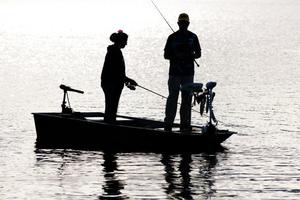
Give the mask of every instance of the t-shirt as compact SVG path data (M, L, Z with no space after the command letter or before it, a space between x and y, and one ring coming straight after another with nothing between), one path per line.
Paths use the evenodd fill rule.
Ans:
M201 49L197 35L189 31L184 32L182 31L177 31L170 35L167 40L164 51L164 56L165 58L170 60L169 76L170 75L178 75L183 76L190 75L194 75L194 60L195 58L199 58L201 55Z

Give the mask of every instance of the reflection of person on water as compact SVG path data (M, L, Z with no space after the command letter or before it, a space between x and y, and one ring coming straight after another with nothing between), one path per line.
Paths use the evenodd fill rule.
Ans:
M167 184L164 188L168 198L171 199L209 199L214 195L213 184L214 186L213 170L217 164L217 160L216 155L206 155L204 154L200 155L196 155L196 159L189 153L184 153L176 155L162 154L161 161L165 168L165 179Z
M121 49L127 45L128 35L120 30L116 33L114 33L110 36L110 40L115 44L108 46L106 55L102 71L101 78L101 85L104 92L105 98L105 110L104 121L109 123L113 123L116 121L116 117L119 101L124 84L131 89L134 90L137 83L131 79L126 76L125 68L125 64L123 56Z
M193 186L191 182L191 177L190 175L192 158L191 160L191 154L184 154L180 155L181 159L179 164L178 169L175 168L177 164L174 158L176 158L174 156L163 154L162 157L161 162L164 164L166 173L165 175L165 179L168 184L168 187L166 187L166 192L168 196L172 199L174 198L179 199L193 199L192 197L192 193L191 189ZM177 170L179 170L180 174L177 174Z
M118 172L117 157L114 153L106 153L106 151L103 155L104 162L103 165L103 169L105 181L105 183L103 186L103 194L98 198L101 199L127 199L126 195L122 194L121 190L124 189L124 184L120 179L119 181L118 176L116 173Z
M178 22L179 30L171 34L168 38L165 46L164 53L164 58L170 60L169 76L168 85L169 95L167 99L165 114L165 131L171 131L172 127L176 114L178 97L180 89L180 87L186 84L193 83L194 73L194 58L200 58L201 54L201 49L197 35L188 30L189 22L189 17L186 13L179 14ZM182 91L181 97L182 99L180 111L180 125L181 131L188 130L190 129L191 119L191 105L192 97L190 93Z

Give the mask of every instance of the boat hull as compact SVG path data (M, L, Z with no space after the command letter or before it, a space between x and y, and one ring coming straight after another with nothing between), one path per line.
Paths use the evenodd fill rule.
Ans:
M165 152L174 151L179 152L211 150L221 148L220 144L228 138L234 133L227 130L212 129L203 134L203 128L199 127L194 127L192 132L182 133L178 131L172 132L167 132L163 130L163 122L151 120L126 117L114 124L109 124L102 121L104 120L89 120L85 116L96 116L103 117L103 113L87 113L73 114L51 113L33 113L35 122L37 136L36 145L37 148L68 148L77 149L98 150L121 151Z

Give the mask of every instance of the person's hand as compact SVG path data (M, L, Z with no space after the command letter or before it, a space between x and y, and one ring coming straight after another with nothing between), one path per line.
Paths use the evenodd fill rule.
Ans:
M132 79L130 79L129 82L130 85L137 86L138 85L136 81Z
M130 90L135 90L137 88L133 85L130 84L126 85Z
M135 87L139 84L135 83L137 82L132 79L128 78L127 77L127 82L126 80L125 85L131 90L135 90L136 88Z

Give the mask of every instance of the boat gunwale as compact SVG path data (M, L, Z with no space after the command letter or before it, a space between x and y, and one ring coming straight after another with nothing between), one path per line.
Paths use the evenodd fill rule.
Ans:
M85 119L83 119L78 116L84 117L90 117L92 114L92 117L100 117L104 116L104 113L98 112L77 112L69 114L62 113L56 112L34 112L33 115L43 115L64 119L70 119L84 122L88 121L87 122L95 124L99 124L112 127L115 126L122 128L130 128L140 130L144 130L153 131L159 133L175 134L186 135L202 135L206 134L201 131L187 133L183 133L179 131L171 131L169 132L162 129L155 128L151 127L142 126L138 126L119 124L110 124L100 120ZM162 124L161 128L163 128L163 126L164 122L150 119L142 118L131 117L129 116L117 115L117 117L132 120L148 122L160 123ZM237 134L237 132L230 131L227 129L217 129L217 134ZM192 127L203 129L203 126L192 125ZM175 127L179 127L179 124L175 124L174 128ZM94 115L98 113L98 116ZM76 115L77 113L78 115L77 117Z

